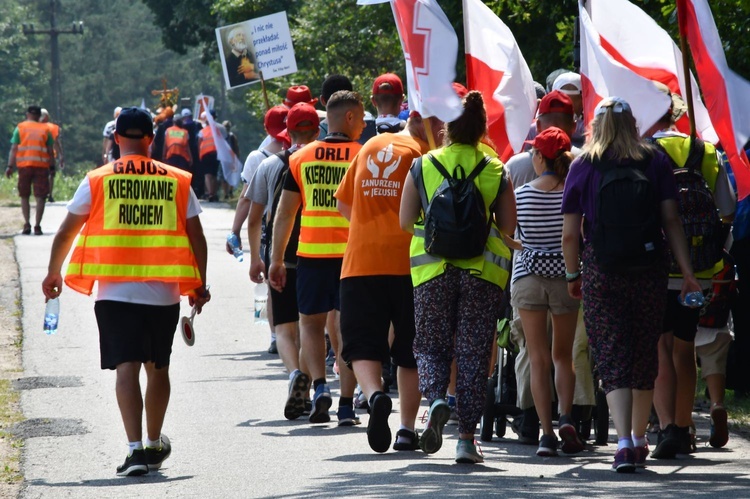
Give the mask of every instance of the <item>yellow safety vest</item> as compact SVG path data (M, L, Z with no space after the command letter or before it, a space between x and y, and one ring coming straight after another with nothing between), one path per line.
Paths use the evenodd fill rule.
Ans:
M490 233L483 254L470 259L448 259L426 253L424 246L424 221L420 219L414 226L414 234L410 246L411 277L415 287L441 275L449 264L459 268L469 270L473 275L496 285L504 289L508 282L511 256L510 250L505 244L496 223L492 223ZM465 168L467 176L484 156L483 152L469 145L455 144L430 152L442 164L451 175L459 163ZM488 219L491 215L489 210L495 201L498 194L503 174L503 163L494 158L474 181L480 191L483 198ZM422 156L422 180L427 196L431 200L444 178L427 157Z

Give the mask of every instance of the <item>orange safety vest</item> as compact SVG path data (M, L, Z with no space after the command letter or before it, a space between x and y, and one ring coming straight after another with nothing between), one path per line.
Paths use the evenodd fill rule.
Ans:
M290 156L290 171L300 189L302 201L301 224L297 255L312 258L343 258L348 238L349 222L338 210L334 195L352 160L362 146L356 142L330 142L317 140Z
M17 149L16 162L18 168L30 167L43 168L50 168L50 156L48 151L47 142L50 135L50 130L46 123L42 123L30 121L24 121L17 125L19 133L20 142Z
M57 140L58 137L60 132L60 128L57 124L50 122L46 122L47 125L54 140Z
M200 272L186 232L186 220L192 174L140 155L129 155L87 173L91 192L91 206L90 215L77 240L65 277L65 283L76 291L90 295L95 281L114 282L135 282L156 281L179 284L181 294L185 295L202 285Z
M216 152L216 148L213 136L212 135L212 131L210 126L206 126L201 131L202 137L200 141L199 152L199 157L202 161L205 155Z
M189 134L187 130L177 126L171 126L165 132L165 144L166 152L163 159L168 159L174 156L179 156L190 162L189 143Z

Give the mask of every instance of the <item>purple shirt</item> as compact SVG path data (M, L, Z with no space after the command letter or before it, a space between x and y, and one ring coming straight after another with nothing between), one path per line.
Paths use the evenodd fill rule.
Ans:
M584 236L587 242L595 222L595 212L598 190L602 175L593 165L590 161L579 155L572 163L565 182L563 197L561 208L562 213L581 213L584 217ZM646 168L645 173L654 186L656 195L660 202L665 200L677 198L677 189L671 165L667 157L661 151L656 151L654 158ZM632 163L628 159L621 164Z

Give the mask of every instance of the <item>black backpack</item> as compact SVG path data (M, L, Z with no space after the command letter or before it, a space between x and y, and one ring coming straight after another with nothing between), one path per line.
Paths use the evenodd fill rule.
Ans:
M592 234L592 242L595 259L604 270L612 272L639 271L653 268L663 262L663 235L661 226L659 201L652 183L644 172L653 157L649 156L639 162L623 165L608 161L595 161L594 166L601 174L595 204L595 219Z
M701 166L705 152L705 143L699 138L695 138L691 143L689 153L684 166L679 166L658 141L654 142L667 156L672 164L678 192L678 210L686 237L691 262L694 271L698 272L710 269L722 258L724 243L728 234L724 227L711 190L702 174ZM670 252L670 273L680 274L681 270Z
M464 169L460 164L456 166L452 177L445 168L432 154L428 154L428 158L445 179L439 186L432 197L428 202L422 175L422 158L418 158L412 171L421 198L424 215L424 246L427 253L445 258L458 259L469 259L483 254L491 226L492 219L486 216L484 203L481 193L473 181L492 160L486 155L467 177Z
M266 246L270 257L270 250L273 233L274 220L276 212L280 199L283 186L289 173L289 157L291 154L288 149L274 154L283 161L284 167L280 173L274 187L273 198L271 202L271 207L268 212L268 219L266 225L267 244ZM297 261L296 252L297 252L301 220L301 210L298 211L295 218L294 226L285 251L284 257L284 261L288 263L294 263Z

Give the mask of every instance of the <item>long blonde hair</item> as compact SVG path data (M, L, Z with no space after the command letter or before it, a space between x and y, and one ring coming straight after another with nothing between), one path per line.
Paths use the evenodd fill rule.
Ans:
M591 135L582 148L584 157L590 160L601 160L606 152L608 157L616 161L631 159L638 161L643 159L651 154L652 147L640 136L636 123L629 106L623 99L610 97L603 100L596 108L595 116L591 123Z

